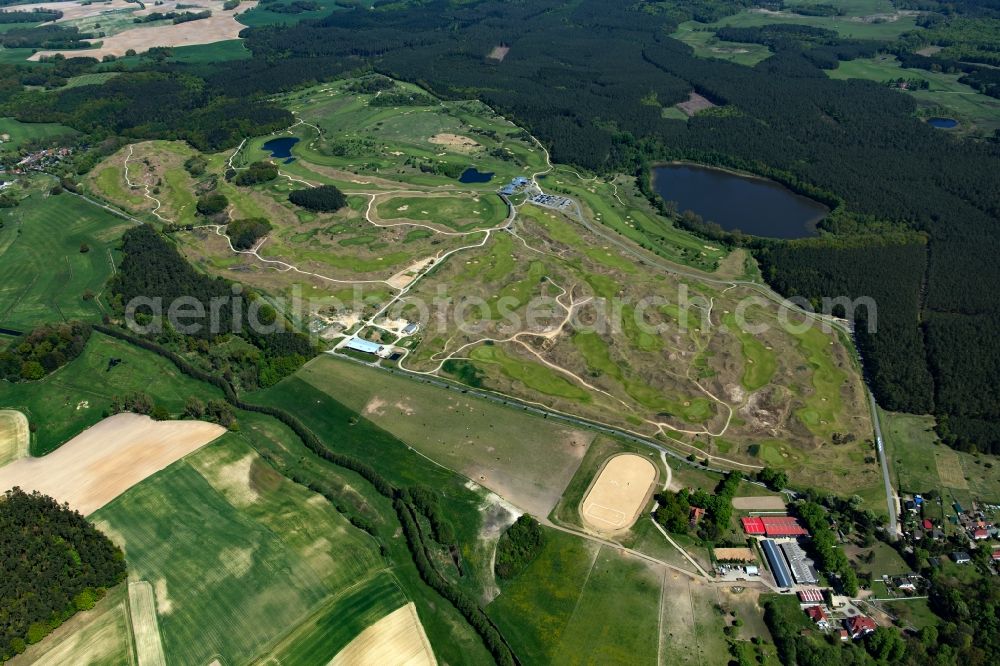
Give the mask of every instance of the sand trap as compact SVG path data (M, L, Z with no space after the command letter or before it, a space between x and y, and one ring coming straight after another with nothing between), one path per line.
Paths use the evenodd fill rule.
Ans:
M735 497L732 501L733 508L740 510L775 511L784 511L786 508L784 498L777 496L763 496L759 497Z
M481 147L480 144L471 138L451 133L439 133L429 138L429 142L433 144L446 146L448 148L463 151L467 151Z
M28 421L23 413L13 410L0 410L0 466L5 465L28 455L30 436Z
M391 664L395 666L413 666L436 665L436 660L413 603L409 603L381 619L358 635L329 662L329 666L368 666L378 664Z
M612 457L607 461L588 491L581 505L581 515L585 524L591 528L602 532L617 531L629 528L637 519L652 492L658 476L658 471L655 465L645 457L635 454L622 454Z
M139 482L225 433L225 429L219 425L200 421L154 421L146 416L125 413L109 417L75 437L54 452L42 458L25 458L0 468L0 492L18 485L26 491L36 490L53 497L86 515L97 510Z
M239 32L247 27L236 20L236 11L222 11L223 0L200 0L199 4L212 11L212 15L208 18L176 24L157 25L138 27L93 41L101 41L101 46L94 49L54 51L38 51L27 59L37 61L42 57L61 53L68 57L92 57L100 59L105 55L123 56L130 48L141 54L153 47L170 47L206 44L238 38ZM254 1L241 3L237 11L241 13L251 9L258 4Z

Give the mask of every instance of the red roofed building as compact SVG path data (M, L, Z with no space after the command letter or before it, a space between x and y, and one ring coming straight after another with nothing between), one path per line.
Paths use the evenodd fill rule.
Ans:
M814 621L820 629L826 629L829 625L828 618L822 607L818 606L811 606L805 609L806 614Z
M797 594L801 602L822 602L824 598L822 593L819 589L812 588L798 591Z
M757 517L745 517L740 519L744 530L748 535L765 535L765 528L762 519Z
M995 561L1000 560L1000 550L994 550L992 553L992 559Z
M933 529L933 522L929 519L924 519L923 522L923 528L928 531Z
M765 535L769 537L784 537L805 536L809 533L803 528L796 518L788 516L767 516L765 517L746 517L741 519L744 531L749 535Z
M691 507L689 514L689 522L692 527L698 524L705 514L705 509L698 507Z
M973 538L977 540L981 540L989 538L989 535L987 530L983 528L978 528L973 533Z
M877 626L875 622L869 618L864 616L855 616L847 619L845 622L846 627L850 634L851 638L856 640L876 630Z

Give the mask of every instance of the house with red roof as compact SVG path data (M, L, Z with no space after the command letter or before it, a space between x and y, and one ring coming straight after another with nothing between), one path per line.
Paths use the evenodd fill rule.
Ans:
M827 629L829 625L828 617L822 607L817 605L808 607L805 610L806 613L815 624L821 629Z
M973 538L977 540L981 540L988 539L989 535L988 531L984 528L979 528L973 531Z
M924 530L925 530L929 531L933 529L933 522L929 519L924 519L922 523Z
M872 619L865 616L854 616L845 620L845 626L849 633L852 639L856 640L863 637L868 634L873 632L877 629L877 625Z

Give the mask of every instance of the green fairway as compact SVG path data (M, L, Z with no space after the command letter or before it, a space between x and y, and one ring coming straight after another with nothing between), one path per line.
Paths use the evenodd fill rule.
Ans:
M506 218L507 212L502 200L497 196L486 194L479 196L469 194L465 196L392 197L378 204L377 211L380 218L384 220L396 220L403 219L440 224L457 231L468 231L496 226Z
M742 384L748 391L754 391L767 385L773 377L777 369L777 358L775 353L767 348L763 343L738 325L735 315L729 314L723 317L723 322L735 336L739 339L743 355L744 367L742 378Z
M528 388L544 394L582 402L589 402L592 398L587 391L571 381L567 376L539 363L527 361L512 357L496 346L487 346L476 347L470 355L473 360L487 367L495 366L507 377L522 384Z
M246 663L340 593L385 566L373 541L350 524L324 499L280 476L257 456L238 435L230 435L138 485L93 515L94 522L118 540L125 550L131 580L145 580L154 586L160 631L168 663L207 664L215 658L227 663ZM328 652L320 660L333 658Z
M36 190L17 207L0 211L0 250L4 253L0 266L0 326L21 330L46 322L76 319L95 320L101 316L105 306L96 297L113 271L112 248L130 223L68 192L54 197L43 191ZM88 252L80 252L85 244ZM91 298L83 299L88 292Z
M843 37L859 39L884 40L892 40L909 31L917 29L917 16L899 14L885 20L860 20L858 16L872 13L859 4L856 9L861 10L859 14L842 16L811 16L797 15L785 12L769 12L745 10L710 24L711 27L751 27L776 24L783 25L803 25L833 30ZM881 3L885 10L892 12L892 8L885 3ZM874 2L868 5L869 10L875 6Z
M10 139L4 139L0 146L0 154L4 154L16 152L30 142L38 140L43 141L52 137L65 136L73 136L78 133L69 127L55 123L23 123L13 118L4 117L0 119L0 134L8 134Z
M812 327L796 337L800 350L805 354L812 369L812 391L805 399L805 406L797 411L798 418L810 431L819 436L827 436L838 429L841 420L845 418L842 407L841 390L843 386L849 379L847 373L838 367L829 351L831 343L829 336L825 335L816 327Z
M758 44L748 44L724 41L717 38L714 29L705 27L702 23L692 21L679 24L677 31L670 36L692 47L697 57L724 59L737 64L749 66L755 65L771 55L770 49L766 46ZM669 107L670 117L686 120L687 116L681 110L674 107Z
M81 355L66 366L39 381L14 384L0 382L0 407L17 409L25 413L35 430L32 436L31 454L37 456L50 452L80 432L101 420L113 397L137 391L146 392L170 412L180 415L189 396L209 399L221 397L221 391L210 385L199 382L181 374L174 365L157 355L95 332ZM114 357L122 362L112 369L108 362Z
M502 586L502 594L487 608L524 663L654 663L657 659L660 597L659 574L640 561L623 556L613 549L596 545L574 536L546 528L544 548L532 563L514 580Z

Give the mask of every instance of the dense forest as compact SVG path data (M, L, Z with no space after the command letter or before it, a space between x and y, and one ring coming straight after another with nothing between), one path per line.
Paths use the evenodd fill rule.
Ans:
M13 340L6 349L0 351L0 379L12 382L37 380L61 367L78 356L84 349L91 333L91 327L78 321L58 324L43 325Z
M77 611L91 609L107 589L125 579L125 564L123 552L76 512L48 497L14 488L0 497L0 569L0 663L24 651L26 645L38 642Z
M169 240L150 226L144 225L127 230L123 238L123 259L111 283L114 308L126 314L130 302L135 298L159 300L166 316L172 303L183 298L205 315L193 320L181 320L182 324L197 327L182 331L163 320L161 330L153 329L148 334L158 342L191 352L226 375L228 379L247 389L271 385L293 372L316 353L308 337L291 329L274 309L253 293L244 294L242 288L225 279L209 277L192 267ZM214 354L206 353L219 341L235 335L249 345L227 345L228 355L218 348ZM135 321L142 325L149 323L153 314L153 307L142 306L135 309ZM217 323L211 322L213 312Z

